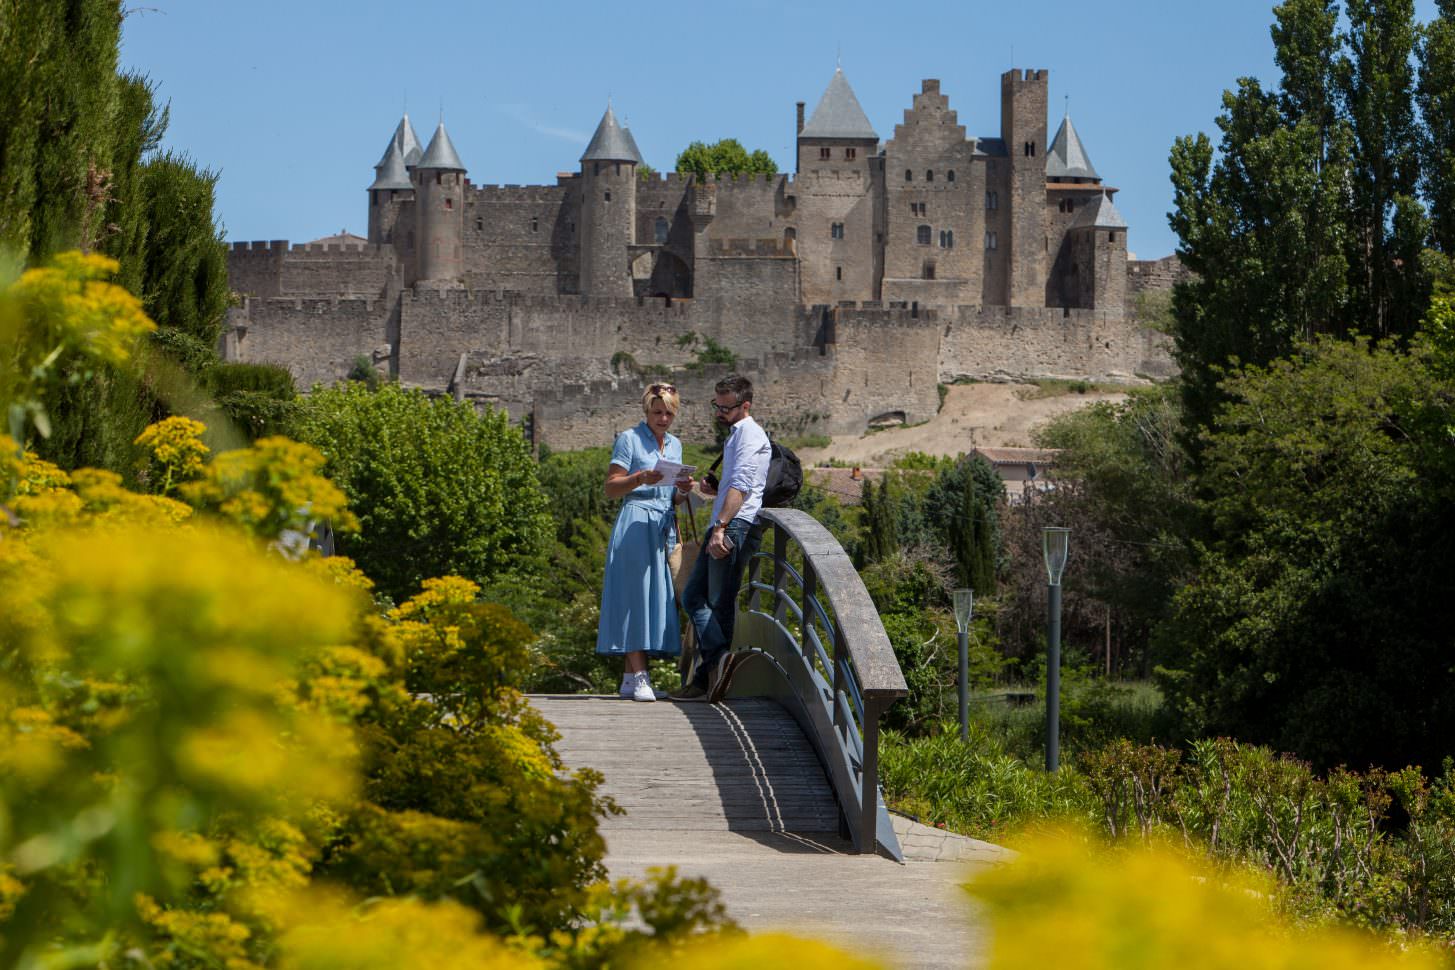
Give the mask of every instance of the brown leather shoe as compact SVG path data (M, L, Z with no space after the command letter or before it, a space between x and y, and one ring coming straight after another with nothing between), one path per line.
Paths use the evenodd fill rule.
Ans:
M708 698L708 692L694 683L690 682L668 693L668 699L677 702L705 702Z

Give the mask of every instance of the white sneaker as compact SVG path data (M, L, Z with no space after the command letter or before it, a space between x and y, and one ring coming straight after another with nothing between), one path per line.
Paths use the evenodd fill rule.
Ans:
M656 700L655 692L651 684L649 674L644 671L636 675L632 695L632 700L640 702L652 702Z
M623 674L622 680L618 690L619 697L623 699L632 698L634 695L636 684L636 675L629 672Z

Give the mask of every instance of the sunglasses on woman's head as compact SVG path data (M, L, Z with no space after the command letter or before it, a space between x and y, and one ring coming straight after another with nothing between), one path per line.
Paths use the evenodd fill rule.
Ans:
M656 383L649 386L648 392L654 394L666 392L676 393L676 388L672 384L660 383Z

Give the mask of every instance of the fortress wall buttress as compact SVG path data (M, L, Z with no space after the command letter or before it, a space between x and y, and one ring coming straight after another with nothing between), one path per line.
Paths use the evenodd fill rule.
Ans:
M842 307L835 310L834 372L826 402L826 430L832 434L862 434L874 418L892 414L911 424L929 420L939 411L938 370L931 362L937 358L943 324L937 313L923 311L917 316L908 311Z

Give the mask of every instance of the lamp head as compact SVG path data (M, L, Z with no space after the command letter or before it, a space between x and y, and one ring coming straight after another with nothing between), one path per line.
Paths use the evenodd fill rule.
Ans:
M1059 586L1069 554L1069 528L1059 527L1046 527L1043 533L1045 563L1048 575L1048 585Z
M954 611L958 632L963 633L967 632L973 612L973 591L968 588L954 589L952 594Z

